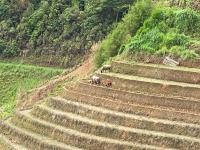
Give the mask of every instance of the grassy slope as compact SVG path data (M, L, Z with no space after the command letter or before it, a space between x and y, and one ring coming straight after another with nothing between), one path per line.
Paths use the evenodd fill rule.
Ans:
M168 0L165 5L161 2L153 6L152 10L149 4L146 6L148 0L143 1L139 1L134 5L127 15L123 18L123 22L119 23L115 29L103 40L101 45L96 56L96 66L99 67L104 63L109 60L109 58L117 55L123 59L129 59L126 57L136 57L142 55L146 55L160 57L171 56L184 61L194 60L200 57L200 12L195 11L188 6L186 8L184 7L168 7ZM148 15L144 15L146 11ZM142 22L137 21L142 19Z
M21 91L26 91L36 87L40 84L58 74L62 73L62 69L56 69L40 67L33 66L23 65L8 63L0 63L0 118L3 118L9 116L14 110L16 103L16 97L18 92Z

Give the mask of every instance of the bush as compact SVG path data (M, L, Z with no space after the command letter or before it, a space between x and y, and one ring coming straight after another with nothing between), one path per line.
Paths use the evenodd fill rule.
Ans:
M183 34L179 34L174 32L170 32L166 34L164 44L164 46L165 44L167 48L170 48L177 45L186 46L188 46L189 42L189 37L188 37Z
M199 35L200 30L200 26L199 28L200 22L200 15L194 11L193 11L189 9L184 9L186 10L182 10L176 11L175 16L176 14L175 18L176 18L174 23L174 27L175 25L181 32L188 33L193 33L197 32Z

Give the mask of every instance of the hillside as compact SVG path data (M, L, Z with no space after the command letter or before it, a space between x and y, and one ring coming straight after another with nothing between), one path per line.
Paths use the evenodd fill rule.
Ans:
M36 56L29 59L45 64L69 67L74 66L82 61L82 56L87 53L91 46L98 41L101 41L113 28L118 21L120 21L128 9L130 4L134 3L134 0L116 1L118 0L103 0L99 1L87 0L88 1L80 0L21 0L17 1L1 0L0 5L0 55L4 58L10 58L20 56L20 53L27 53L27 56ZM40 59L35 59L40 57Z
M0 5L0 61L0 96L0 149L5 150L109 150L180 150L200 150L200 0L93 0L1 0ZM28 65L33 64L49 66L58 66L67 69L60 69Z
M169 56L179 61L185 61L199 59L200 49L200 37L199 32L200 28L200 14L198 10L198 6L195 1L164 1L153 3L147 0L148 1L142 1L137 3L130 8L129 12L123 19L102 42L101 46L96 56L96 61L97 67L101 66L101 65L112 57L120 55L121 59L128 59L133 61L134 56L139 57L142 55L147 55L147 57L164 57Z
M14 1L2 0L0 3L0 9L2 13L0 15L0 59L17 57L18 60L25 56L23 59L25 63L40 64L50 66L56 66L71 67L81 63L84 59L84 55L90 53L89 50L93 44L103 40L102 45L97 55L97 66L99 66L109 58L125 51L129 53L145 53L156 54L156 56L175 55L173 56L183 59L192 59L198 57L198 49L200 44L198 32L199 22L199 1L183 0L171 0L153 1L153 5L149 0L145 0L136 5L134 0L119 1L115 0L108 0L96 1L90 0L86 1L82 0L70 0L66 1L62 0L20 0L15 3Z
M31 66L17 64L5 63L0 63L0 114L0 119L10 116L15 110L16 102L16 97L19 92L23 92L23 93L40 85L54 76L58 75L62 73L62 69L54 69Z

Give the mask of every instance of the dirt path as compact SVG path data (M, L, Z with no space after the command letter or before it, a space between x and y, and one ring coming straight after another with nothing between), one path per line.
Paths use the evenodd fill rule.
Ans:
M95 67L94 58L95 53L98 48L99 44L94 44L91 49L90 52L91 53L87 56L85 57L87 58L85 62L79 67L72 72L68 74L70 76L80 78L84 78L88 76L89 74L93 72Z
M43 85L42 86L32 90L22 95L19 94L18 98L17 99L17 111L28 109L30 109L38 102L39 102L50 94L55 88L58 84L62 84L66 82L67 81L76 81L85 78L91 73L93 72L95 68L94 57L95 53L98 48L99 44L97 43L98 44L94 44L90 50L89 54L84 57L86 57L84 62L81 66L77 68L73 71L69 73L67 72L66 72L52 80Z

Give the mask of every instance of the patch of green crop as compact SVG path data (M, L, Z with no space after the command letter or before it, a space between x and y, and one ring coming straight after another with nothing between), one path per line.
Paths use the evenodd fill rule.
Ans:
M0 63L0 118L2 118L6 117L10 115L14 112L16 104L16 97L18 92L22 91L26 91L34 88L55 76L62 73L62 69L54 69L50 68L40 67L25 65L21 65L9 63Z
M125 44L121 47L121 51L124 51L132 53L141 53L141 52L160 55L163 56L168 55L172 55L184 59L192 59L198 57L198 55L195 50L191 48L191 44L194 47L199 47L199 41L194 39L200 39L200 14L190 9L171 8L165 7L157 7L152 13L151 17L146 20L141 28L137 32L137 34L133 37Z

